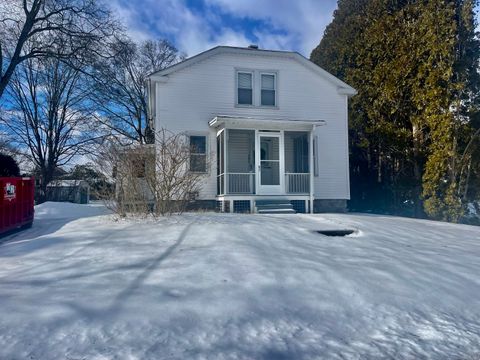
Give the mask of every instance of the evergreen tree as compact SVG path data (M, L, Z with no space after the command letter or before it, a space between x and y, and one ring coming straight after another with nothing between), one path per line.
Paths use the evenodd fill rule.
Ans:
M312 53L311 60L358 88L359 94L352 99L350 111L350 131L353 205L365 204L365 199L379 200L368 203L371 210L400 212L405 203L414 203L415 216L421 216L424 209L430 217L456 221L461 214L475 167L473 154L477 149L473 116L478 110L478 41L474 34L475 24L473 13L475 1L423 0L371 0L361 1L339 0L339 7L320 44Z
M0 177L16 177L20 176L20 170L18 165L14 158L12 156L0 153Z
M449 98L439 119L431 122L431 137L430 154L423 179L423 194L425 198L425 209L430 216L441 219L456 221L461 217L468 199L466 190L471 177L472 164L478 168L479 164L472 156L476 147L470 145L477 140L475 115L478 111L479 105L479 85L478 60L480 51L479 42L475 35L474 0L455 1L456 6L449 4L452 8L451 15L455 30L449 55L452 63L451 77L449 83L444 87L448 89Z

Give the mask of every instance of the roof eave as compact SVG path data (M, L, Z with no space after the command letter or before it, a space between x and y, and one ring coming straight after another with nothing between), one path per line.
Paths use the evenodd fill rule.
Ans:
M238 125L244 124L247 126L251 126L255 128L261 126L269 125L277 128L286 127L290 128L299 127L303 128L308 127L322 126L326 124L326 120L296 120L274 119L262 118L248 117L234 116L222 115L218 115L208 122L209 126L215 128L231 124Z
M356 95L357 95L358 91L352 87L344 88L341 87L337 89L337 92L341 95L346 95L349 97Z

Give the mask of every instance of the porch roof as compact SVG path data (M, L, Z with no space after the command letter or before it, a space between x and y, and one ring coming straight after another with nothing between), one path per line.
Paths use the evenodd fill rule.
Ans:
M327 124L324 120L319 120L281 119L274 119L254 117L231 116L227 115L218 115L209 122L209 126L215 128L223 127L228 128L237 128L264 129L287 130L312 130L314 126L319 126Z

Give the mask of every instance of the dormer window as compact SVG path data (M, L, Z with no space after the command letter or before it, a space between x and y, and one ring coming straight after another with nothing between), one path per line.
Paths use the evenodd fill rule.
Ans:
M253 105L253 74L250 72L237 72L237 103L240 105Z
M270 74L263 73L261 76L261 106L276 106L276 81L275 74Z

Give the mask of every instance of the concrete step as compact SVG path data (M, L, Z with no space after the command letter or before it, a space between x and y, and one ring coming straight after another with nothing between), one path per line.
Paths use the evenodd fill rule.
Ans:
M283 199L265 199L261 200L255 200L255 206L256 212L262 214L295 214L296 212L293 207L290 201Z
M257 209L291 209L292 207L293 206L289 203L287 204L270 204L256 205Z
M296 214L296 211L292 209L259 209L258 208L257 213L262 214Z
M290 201L285 199L258 199L260 200L255 200L255 204L257 205L261 205L278 204L290 204Z

